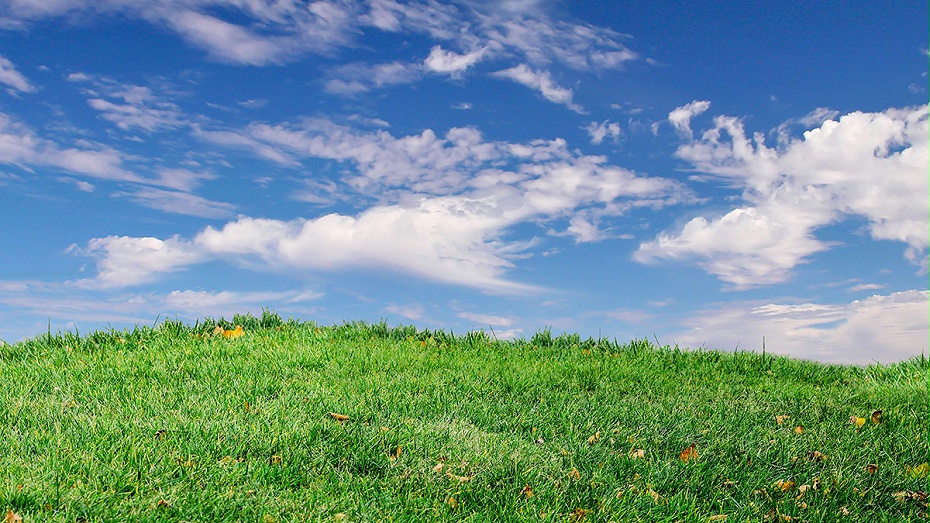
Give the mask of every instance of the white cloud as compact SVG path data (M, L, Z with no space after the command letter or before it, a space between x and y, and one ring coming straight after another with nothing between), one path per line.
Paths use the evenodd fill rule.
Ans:
M36 87L31 84L26 77L19 72L11 61L0 55L0 84L4 84L17 91L29 93L36 92Z
M761 352L763 336L767 352L794 357L835 363L866 364L873 362L890 363L928 352L928 327L928 298L930 294L925 290L912 290L885 295L878 295L844 304L793 303L732 303L700 312L683 321L688 329L673 336L674 342L684 347L704 347L727 350L740 349Z
M216 318L223 317L232 319L233 315L259 311L270 304L280 303L293 304L317 300L324 294L308 290L299 290L276 292L246 292L224 291L217 292L186 290L181 291L175 290L164 296L161 310L167 313L182 313L187 316L202 317L206 316Z
M375 205L355 215L337 214L287 221L244 217L216 229L208 227L191 240L178 240L184 253L196 253L203 259L220 258L261 270L300 272L379 268L449 284L478 288L491 293L522 293L534 289L506 278L516 259L527 256L539 240L509 240L509 230L518 223L570 218L568 234L583 242L603 238L605 234L590 225L621 215L633 206L660 207L688 199L688 191L673 180L640 177L628 170L609 165L603 157L583 156L569 149L564 140L538 140L523 144L485 141L475 128L452 128L441 138L428 129L419 134L396 137L385 130L359 130L318 119L308 119L296 125L252 124L239 133L227 132L219 142L246 145L266 157L333 159L348 164L338 184L316 178L308 179L308 185L327 193L316 199L320 204L353 195L345 190L377 200ZM101 267L104 278L111 282L113 269Z
M465 312L459 312L457 316L477 324L494 326L507 327L512 326L516 321L512 318L479 313Z
M100 118L113 123L122 130L141 129L150 132L173 129L187 125L188 119L177 105L154 93L150 87L130 84L125 84L108 77L91 75L84 73L72 73L67 76L68 81L89 85L82 92L88 96L88 105L101 113Z
M418 79L420 74L420 69L418 65L410 63L392 62L372 65L364 64L352 64L344 65L335 69L331 73L331 78L325 82L324 87L328 92L346 96L351 96L377 88L410 83Z
M870 291L878 290L886 287L885 285L877 284L857 284L846 289L851 292Z
M492 73L492 76L511 80L538 91L543 97L552 102L563 105L576 112L584 113L583 108L572 101L573 90L559 86L552 80L551 75L548 71L537 72L531 69L525 64L520 64L514 67Z
M188 192L161 189L153 187L141 187L132 191L122 191L114 193L114 196L125 196L146 207L170 213L207 218L227 218L234 215L235 205L223 202L216 202Z
M926 271L928 243L930 239L930 190L927 173L930 168L928 117L928 106L905 109L890 109L881 113L851 113L806 132L802 138L783 143L777 150L767 147L761 134L748 138L740 121L731 117L716 117L714 128L705 132L702 137L678 148L677 155L693 164L696 170L742 190L747 205L735 209L721 217L709 220L701 216L690 221L679 232L659 234L655 240L642 244L633 259L646 263L658 259L696 259L707 271L740 288L784 281L790 277L790 269L830 246L814 237L815 230L851 215L866 218L872 239L902 241L906 246L905 257Z
M622 134L619 123L606 121L600 122L602 123L590 122L589 124L585 129L591 137L591 143L597 145L601 144L605 138L610 138L614 143L618 142Z
M87 149L63 148L51 141L38 136L30 129L24 125L14 121L4 114L0 112L0 162L27 168L31 166L58 168L69 172L101 179L123 181L144 182L144 179L122 168L122 158L120 154L110 149Z
M430 53L424 62L424 67L431 72L448 74L455 76L469 68L482 59L486 52L486 49L481 49L462 55L450 51L446 51L437 45L432 48Z
M89 288L109 288L143 284L155 280L159 274L172 272L194 263L204 261L204 256L194 250L190 244L176 236L165 240L149 237L134 238L123 236L110 236L92 239L84 249L72 244L68 251L90 256L97 260L97 277L93 280L81 280L81 284Z
M411 320L418 321L422 319L424 314L424 310L422 306L414 304L401 305L395 304L390 304L385 307L385 312L398 315Z
M686 137L689 139L693 138L693 133L690 126L690 119L707 111L710 106L710 102L705 100L701 101L695 100L683 106L678 107L669 113L668 120L679 135Z

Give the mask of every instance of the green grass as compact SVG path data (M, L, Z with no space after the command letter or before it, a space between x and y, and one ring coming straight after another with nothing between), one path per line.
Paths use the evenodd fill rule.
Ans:
M728 521L915 521L927 518L928 396L928 363L924 357L886 366L832 366L752 353L690 352L637 341L626 344L539 332L529 340L499 341L480 331L457 337L447 333L356 323L330 327L289 321L267 312L262 318L236 317L222 326L243 325L246 334L236 340L213 334L212 319L190 327L174 321L128 331L46 335L0 348L0 513L26 522L165 521L207 522L364 521L581 521L706 522L724 513ZM679 454L693 443L698 457L683 462ZM867 418L861 427L848 423L851 416ZM880 424L868 419L877 408L882 411ZM346 414L350 419L340 424L330 413Z

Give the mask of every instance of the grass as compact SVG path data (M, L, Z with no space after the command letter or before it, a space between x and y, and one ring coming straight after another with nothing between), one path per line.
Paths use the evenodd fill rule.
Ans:
M928 364L924 358L883 366L861 367L826 365L752 353L692 352L636 341L626 344L539 332L528 340L498 341L480 331L457 337L443 332L357 323L326 327L266 315L186 326L175 321L128 331L51 334L0 348L0 517L27 522L168 521L186 522L393 521L707 522L712 521L915 521L927 518ZM849 418L865 418L860 427ZM238 338L232 325L243 325Z

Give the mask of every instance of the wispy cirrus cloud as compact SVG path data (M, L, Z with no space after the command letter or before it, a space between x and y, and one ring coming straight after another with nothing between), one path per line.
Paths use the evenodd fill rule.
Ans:
M83 73L70 73L67 81L84 85L83 92L88 98L88 105L99 112L101 118L114 124L123 131L140 129L149 132L169 130L189 125L190 118L184 114L178 105L155 93L150 87L117 82L111 78Z
M564 105L571 110L581 114L585 112L583 108L572 101L574 94L572 90L558 85L552 80L551 74L547 71L536 71L524 64L519 65L492 73L494 77L511 80L537 91L546 99L554 103Z
M388 63L370 65L361 63L343 65L330 72L330 79L325 82L324 86L325 90L331 93L347 96L352 96L378 88L411 83L417 80L421 74L419 65L409 63L392 62Z
M20 73L12 62L0 54L0 84L3 84L14 90L19 92L32 93L38 90L25 76Z

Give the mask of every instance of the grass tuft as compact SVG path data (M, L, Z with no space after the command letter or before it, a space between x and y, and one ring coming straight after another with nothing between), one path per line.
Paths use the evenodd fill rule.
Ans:
M504 342L480 330L459 336L440 331L354 322L329 327L282 318L267 310L259 317L236 315L231 321L206 319L191 325L173 321L127 331L45 334L24 342L0 345L0 515L29 522L164 521L550 521L554 522L661 521L915 521L927 518L928 362L923 356L892 365L850 366L827 365L747 352L688 351L637 340L624 344L541 331L529 338Z

